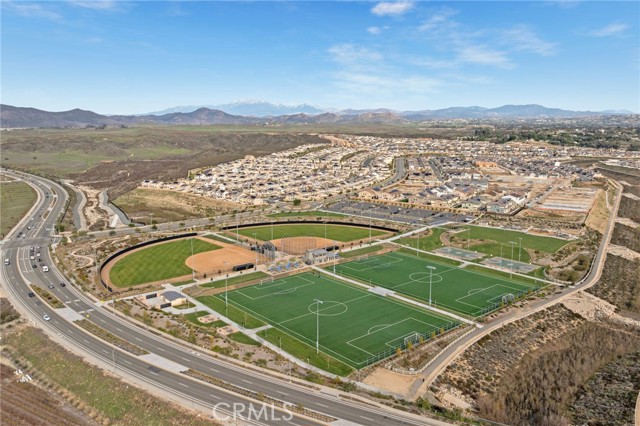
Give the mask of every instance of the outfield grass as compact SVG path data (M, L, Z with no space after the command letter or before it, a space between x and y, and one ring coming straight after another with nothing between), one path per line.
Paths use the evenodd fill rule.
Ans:
M267 217L277 218L286 217L308 217L306 216L315 217L345 217L346 215L338 213L331 212L317 211L300 211L298 212L294 211L289 212L283 212L271 214L267 215Z
M402 238L396 241L397 243L411 247L416 248L417 245L419 249L429 251L444 246L441 242L440 237L442 233L447 232L447 229L441 228L432 228L432 234L428 236L420 236L420 238L414 236Z
M208 283L200 285L204 288L221 288L226 286L224 285L230 286L234 284L237 284L259 279L264 278L269 276L269 274L259 271L251 273L232 277L226 280L224 278Z
M3 237L23 218L36 201L37 195L34 189L24 182L16 181L0 182L0 235Z
M320 350L328 355L354 367L361 368L377 360L395 353L396 349L404 345L404 338L417 332L428 338L434 333L456 326L457 322L451 318L436 314L381 296L322 275L303 273L271 282L228 292L229 304L272 325L276 328L308 345L315 347L316 342L317 324L320 323ZM224 294L213 296L224 305ZM320 305L316 300L324 301Z
M196 238L189 238L153 245L132 253L116 261L109 274L110 282L117 287L125 287L173 278L190 274L192 270L185 263L186 259L192 255L192 243L193 245L193 254L215 250L221 247Z
M505 243L504 254L506 256L510 255L510 241L516 242L516 249L519 247L519 239L522 238L522 254L524 255L526 248L548 253L554 253L570 242L557 238L532 235L523 232L492 228L467 225L464 227L465 231L454 234L453 238L466 241L469 237L473 240L483 239L484 240L492 240L497 242L497 251L499 256L500 247L500 243ZM492 252L487 254L494 254L494 247L489 247ZM471 249L481 251L475 246L471 246ZM516 250L513 251L516 258L517 258ZM470 229L470 231L465 230Z
M332 240L343 242L348 242L366 239L369 237L370 228L341 225L321 224L295 224L279 225L269 226L271 225L245 228L239 228L238 233L246 237L253 237L254 232L259 240L266 241L285 237L312 236L326 238ZM385 234L384 232L376 229L371 229L371 236L374 237ZM230 228L229 232L236 232Z
M534 284L505 279L497 274L487 274L451 266L399 252L393 252L356 261L349 262L336 266L336 272L341 275L374 285L391 289L428 303L430 298L433 304L437 307L468 316L475 317L500 307L503 295L524 293L535 288ZM433 271L427 267L435 267Z

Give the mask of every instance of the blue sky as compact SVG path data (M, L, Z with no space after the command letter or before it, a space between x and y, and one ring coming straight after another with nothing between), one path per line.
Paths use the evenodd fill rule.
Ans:
M78 107L102 113L142 113L179 105L219 104L241 99L258 99L287 104L307 103L323 107L415 110L476 105L494 107L506 104L538 103L546 106L580 110L626 109L640 111L640 3L635 1L609 2L582 1L514 2L501 1L289 2L285 1L231 2L135 2L105 1L27 2L2 0L1 31L1 103L59 111Z

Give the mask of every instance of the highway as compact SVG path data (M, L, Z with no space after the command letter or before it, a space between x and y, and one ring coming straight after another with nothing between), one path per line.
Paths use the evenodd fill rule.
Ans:
M243 388L338 419L336 424L391 425L444 425L448 423L372 404L367 404L339 397L343 392L319 386L299 385L283 376L267 372L256 367L249 368L223 359L213 357L186 344L175 342L118 315L86 295L71 284L61 288L60 282L70 283L58 270L49 253L49 247L54 243L53 232L56 219L61 212L68 194L58 184L38 177L4 171L8 175L23 179L37 190L39 197L33 209L7 237L2 246L2 258L10 259L10 266L3 265L0 280L16 308L68 349L86 356L95 364L112 368L116 373L154 393L182 402L185 406L211 413L216 404L253 403L259 402L188 377L178 371L189 368ZM85 318L115 335L155 355L155 361L151 362L148 356L139 357L119 349L76 326L71 320ZM54 310L38 297L28 297L29 283L45 288L52 283L54 289L48 289L65 304L66 308ZM319 423L315 420L297 415L290 419L286 413L281 415L247 422L251 424L275 424L310 425ZM39 247L43 264L29 258L31 246ZM17 231L24 231L24 238L16 238ZM51 317L50 321L42 320L45 313ZM41 265L47 265L50 271L44 272Z

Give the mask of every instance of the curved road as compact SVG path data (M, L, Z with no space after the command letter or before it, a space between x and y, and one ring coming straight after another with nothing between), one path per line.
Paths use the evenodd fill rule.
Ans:
M256 367L247 368L197 351L186 344L173 342L112 312L71 285L60 287L60 281L68 282L55 266L49 253L49 248L56 240L51 231L66 201L66 192L56 183L41 178L2 170L7 174L23 179L37 190L39 196L35 206L15 229L25 231L25 238L15 238L15 230L4 240L1 250L2 259L10 258L10 265L1 267L0 281L17 309L65 347L88 358L92 363L111 369L119 375L154 393L182 402L186 406L212 414L216 404L226 404L222 409L237 403L260 405L257 401L187 377L178 371L189 368L253 391L339 419L335 424L392 425L446 425L447 423L373 404L367 404L339 397L343 392L319 386L312 388L292 383L284 376L262 371ZM115 347L76 326L72 321L83 317L151 353L145 357L136 356ZM45 288L52 283L55 289L49 290L65 304L65 308L55 310L37 297L28 297L29 283ZM291 419L282 413L271 418L260 417L259 421L249 421L248 424L307 425L319 424L316 420L296 415ZM39 247L43 262L51 268L46 272L30 259L30 246ZM42 320L45 313L51 317L50 321ZM32 230L26 230L28 222ZM228 413L225 409L217 412Z

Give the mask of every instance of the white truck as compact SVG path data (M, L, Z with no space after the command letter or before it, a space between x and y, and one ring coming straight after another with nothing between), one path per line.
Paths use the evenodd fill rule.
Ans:
M4 263L4 265L10 265L10 260L9 258L5 258Z
M49 270L48 266L44 265L42 268L43 272L48 272Z

